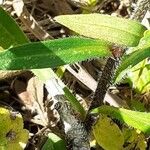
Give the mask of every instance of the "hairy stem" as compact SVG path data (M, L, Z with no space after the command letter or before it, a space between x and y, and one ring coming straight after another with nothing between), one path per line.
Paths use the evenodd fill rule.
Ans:
M102 75L99 80L96 90L94 94L93 100L92 102L89 110L93 108L97 107L103 104L103 101L106 93L110 85L112 79L114 75L115 71L117 67L117 61L115 59L109 58L107 61L106 66L104 68ZM137 4L137 7L134 13L131 17L131 19L133 19L141 22L145 15L147 11L150 7L150 1L148 0L139 0Z
M98 84L94 95L93 100L90 107L90 110L103 104L103 101L108 88L109 88L109 87L111 83L111 81L115 72L115 70L118 65L117 66L118 62L117 64L118 61L115 59L111 57L110 58L109 57L105 66L101 76L98 82Z

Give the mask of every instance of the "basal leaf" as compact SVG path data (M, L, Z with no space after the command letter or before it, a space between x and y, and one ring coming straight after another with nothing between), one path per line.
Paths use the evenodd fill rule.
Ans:
M123 147L124 142L124 138L122 133L117 125L109 118L105 116L100 116L99 120L96 123L93 127L92 126L94 136L97 142L100 146L106 150L121 150Z
M59 39L55 40L51 40L40 42L31 43L12 48L0 53L0 59L1 57L0 65L0 69L3 70L10 70L29 69L35 69L53 67L57 67L63 65L72 63L96 57L100 57L107 56L111 55L109 50L109 46L105 42L98 40L96 40L85 38L70 37L70 38Z
M98 39L102 39L109 42L123 45L130 46L134 46L138 45L139 41L143 36L144 30L145 32L145 27L139 23L135 21L131 20L124 19L107 15L97 14L81 14L79 15L64 15L55 17L55 20L59 23L80 34L85 36Z
M99 107L93 110L92 109L92 113L99 113L106 114L115 118L123 122L124 122L130 126L131 126L144 132L145 133L150 134L150 113L135 111L133 111L121 108L116 108L111 106L107 106L106 105Z
M25 35L21 30L14 20L8 15L6 11L5 12L1 6L0 9L0 46L4 48L5 49L9 48L11 46L15 46L19 44L22 45L20 44L28 43L29 41Z

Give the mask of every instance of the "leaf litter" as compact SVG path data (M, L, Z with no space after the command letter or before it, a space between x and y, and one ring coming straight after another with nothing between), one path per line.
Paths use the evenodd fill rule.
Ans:
M24 72L23 75L15 75L8 79L4 79L7 81L0 81L2 89L6 90L0 90L0 96L7 98L5 102L10 107L14 108L22 113L24 120L25 127L30 131L30 139L26 149L37 148L42 147L44 139L47 135L51 131L62 137L63 133L60 132L59 127L61 124L59 116L53 105L53 101L50 95L48 97L47 91L44 84L40 81L32 74L27 75ZM58 24L54 22L53 17L64 14L70 14L74 13L81 12L83 8L81 2L77 5L70 0L67 2L64 0L61 2L52 0L51 2L47 0L43 0L42 2L31 0L33 1L25 1L24 3L26 16L31 16L33 20L26 20L22 21L22 18L20 18L14 4L6 0L3 4L3 7L16 19L18 23L24 31L31 41L38 41L42 39L49 39L56 38L65 37L71 34L71 32L62 27ZM62 80L71 87L72 91L80 98L81 103L85 103L86 107L90 103L93 91L90 86L90 81L87 85L87 81L78 77L84 76L84 75L89 77L89 73L91 75L89 79L91 81L95 80L97 83L97 75L101 74L101 61L97 60L89 60L88 62L84 62L78 63L79 67L75 68L71 66L71 67L75 72L74 74L68 69L64 72ZM105 13L110 14L117 16L123 16L127 18L130 16L132 6L128 0L124 0L119 3L118 1L104 1L104 3L100 3L95 7L88 11ZM139 95L135 93L129 87L126 91L126 85L120 85L117 89L112 86L109 90L110 92L115 94L118 97L124 100L130 107L130 103L133 99L133 97L138 99L148 108L149 103L148 102L149 97L147 94ZM123 146L127 149L133 148L135 144L142 145L140 148L144 148L143 143L148 139L143 136L138 135L142 139L133 136L132 129L128 129L128 135L127 131L121 130L126 138L130 133L130 138L126 139L126 144L130 142L129 146L128 144ZM3 98L0 98L0 103L3 103ZM123 127L119 124L116 125L120 128ZM37 25L33 26L32 22ZM109 100L108 103L113 104ZM135 104L133 109L136 109ZM4 87L10 87L5 89ZM19 16L14 15L15 13ZM89 65L84 65L87 63Z

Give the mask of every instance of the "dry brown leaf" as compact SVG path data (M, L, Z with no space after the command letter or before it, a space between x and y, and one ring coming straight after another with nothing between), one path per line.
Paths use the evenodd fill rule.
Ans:
M22 80L17 79L13 82L12 86L20 100L20 102L24 104L26 108L32 112L36 112L38 114L35 117L36 120L41 120L41 124L42 122L43 126L46 126L48 124L48 120L46 111L45 111L43 99L44 97L44 85L41 80L40 82L37 78L38 77L32 77L26 82Z
M0 80L11 78L12 78L25 72L26 71L2 71L1 69L0 74Z
M73 14L73 11L70 6L66 1L67 0L42 0L45 7L52 12L53 12L54 15L58 15L69 14Z
M37 22L33 17L28 11L25 5L24 4L23 0L13 0L13 7L18 17L23 23L30 31L32 33L40 40L51 39L53 39L53 37L44 30Z
M27 86L27 82L26 84L25 82L18 79L17 79L13 81L12 87L20 100L20 102L26 106L26 108L30 110L33 106L33 102L31 101L30 96L27 90L26 91Z
M33 102L33 108L35 109L39 116L39 119L44 123L42 124L47 125L48 121L47 117L47 113L45 112L43 99L44 97L44 85L42 81L38 80L38 78L37 77L32 77L29 81L28 80L27 91L29 94L31 102ZM37 115L36 117L38 117Z

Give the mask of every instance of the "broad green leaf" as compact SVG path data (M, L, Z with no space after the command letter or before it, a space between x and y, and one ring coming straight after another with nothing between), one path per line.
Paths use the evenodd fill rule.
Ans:
M0 32L0 35L2 35L0 39L1 41L3 37L3 40L0 44L3 45L5 44L6 48L10 47L11 46L17 45L30 42L29 41L24 34L20 29L13 19L0 7L0 20L2 16L4 19L0 24L0 26L2 22L4 28L2 28L2 32ZM50 79L54 74L54 72L49 68L45 68L47 69L36 69L32 70L33 73L37 75L40 79L40 80L45 81ZM84 119L85 115L85 111L83 107L80 104L65 86L64 90L66 93L66 97L67 95L68 99L71 99L72 104L81 115ZM10 35L5 34L3 31L3 30L7 30L9 34ZM10 29L10 25L7 24L10 23L11 23L11 27ZM4 33L6 36L5 38L3 35ZM13 34L14 39L11 38L12 36ZM14 43L13 39L14 40L16 41ZM8 41L9 39L10 41L10 42ZM1 31L1 27L0 29ZM17 34L14 34L15 33ZM6 44L5 43L6 41Z
M33 69L46 68L51 67L51 68L80 61L82 61L88 59L97 57L110 56L109 46L105 42L98 40L91 39L85 38L70 37L70 38L59 39L55 40L51 40L40 42L31 43L12 48L0 53L0 59L1 57L0 65L0 69L3 70L10 70L29 69Z
M135 84L134 88L141 92L144 92L148 90L149 89L148 85L150 80L150 72L148 68L145 66L149 63L148 62L147 60L143 60L145 59L149 57L150 57L150 31L148 30L144 33L144 37L140 40L140 42L138 46L132 49L133 53L132 51L130 54L124 56L122 60L120 65L117 70L114 79L115 83L120 82L121 79L126 75L128 75L129 79L131 80L134 85L135 82Z
M52 133L49 133L48 136L48 138L45 144L43 145L42 150L66 150L66 146L64 140L63 140L59 137L56 135Z
M102 39L109 42L123 45L130 46L134 46L138 45L139 41L143 36L143 34L146 29L144 26L139 23L135 21L111 16L107 15L97 14L81 14L79 15L64 15L55 17L55 20L59 23L78 33L87 37L95 38L98 39Z
M121 108L116 108L111 106L107 106L105 105L100 107L99 107L91 111L93 112L90 113L99 113L106 114L115 118L123 122L124 122L130 126L134 127L135 128L140 130L145 133L150 134L150 113L134 111L129 110Z
M1 6L0 9L0 46L4 48L4 49L15 46L19 44L21 45L22 44L29 42L29 41L25 35L21 30L14 20L8 15L6 11L5 12Z
M106 150L121 150L123 147L124 142L124 138L122 133L117 125L109 118L105 116L100 116L99 120L96 123L93 127L92 126L94 136L97 142L100 146Z

